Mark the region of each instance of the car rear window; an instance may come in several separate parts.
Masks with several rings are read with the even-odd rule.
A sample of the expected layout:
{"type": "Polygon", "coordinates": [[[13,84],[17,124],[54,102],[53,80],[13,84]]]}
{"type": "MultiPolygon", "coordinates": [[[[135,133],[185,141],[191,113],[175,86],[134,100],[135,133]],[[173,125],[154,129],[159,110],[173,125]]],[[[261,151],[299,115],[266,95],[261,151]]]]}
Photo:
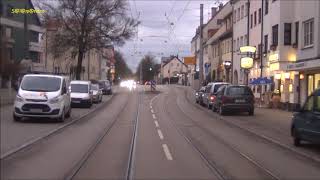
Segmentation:
{"type": "Polygon", "coordinates": [[[71,92],[82,93],[88,93],[88,85],[86,84],[71,84],[71,92]]]}
{"type": "Polygon", "coordinates": [[[250,88],[246,87],[243,87],[238,86],[234,87],[230,87],[227,89],[227,93],[225,94],[229,95],[233,95],[231,96],[237,95],[235,96],[240,95],[253,95],[253,94],[250,88]]]}
{"type": "Polygon", "coordinates": [[[216,93],[221,86],[226,85],[224,84],[216,84],[214,87],[213,93],[216,93]]]}

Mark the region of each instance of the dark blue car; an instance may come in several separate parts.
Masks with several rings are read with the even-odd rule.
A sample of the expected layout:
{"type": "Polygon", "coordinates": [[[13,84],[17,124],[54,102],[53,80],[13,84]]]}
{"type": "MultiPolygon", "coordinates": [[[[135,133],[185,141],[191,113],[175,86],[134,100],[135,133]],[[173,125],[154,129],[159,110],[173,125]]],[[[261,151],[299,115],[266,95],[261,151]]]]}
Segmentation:
{"type": "Polygon", "coordinates": [[[294,145],[296,146],[300,146],[302,140],[317,144],[320,144],[320,89],[316,89],[307,99],[307,100],[302,108],[297,112],[293,115],[293,117],[291,129],[291,134],[294,139],[294,145]]]}

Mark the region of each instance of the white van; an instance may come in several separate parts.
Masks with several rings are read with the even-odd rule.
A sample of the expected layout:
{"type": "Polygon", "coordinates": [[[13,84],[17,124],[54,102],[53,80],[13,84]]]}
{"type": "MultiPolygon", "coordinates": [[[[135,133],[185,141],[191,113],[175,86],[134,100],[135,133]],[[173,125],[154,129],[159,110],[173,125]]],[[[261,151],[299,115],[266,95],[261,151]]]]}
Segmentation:
{"type": "Polygon", "coordinates": [[[72,105],[84,105],[90,108],[92,106],[93,102],[93,92],[91,88],[91,82],[89,81],[84,81],[74,80],[76,81],[71,81],[70,85],[71,95],[71,101],[72,105]]]}
{"type": "Polygon", "coordinates": [[[24,117],[45,117],[49,118],[56,119],[61,122],[65,121],[65,117],[70,117],[71,113],[71,102],[70,93],[68,90],[68,78],[61,76],[56,75],[34,74],[29,74],[24,76],[22,80],[15,100],[13,117],[15,121],[19,121],[24,117]]]}

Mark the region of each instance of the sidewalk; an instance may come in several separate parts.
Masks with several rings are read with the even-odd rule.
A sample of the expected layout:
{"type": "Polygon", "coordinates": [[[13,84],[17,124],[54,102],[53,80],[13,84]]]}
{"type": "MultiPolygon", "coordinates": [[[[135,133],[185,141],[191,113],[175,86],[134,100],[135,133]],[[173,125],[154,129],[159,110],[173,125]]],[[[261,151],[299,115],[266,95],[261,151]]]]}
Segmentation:
{"type": "Polygon", "coordinates": [[[16,91],[13,89],[9,90],[11,89],[0,89],[0,107],[8,105],[13,104],[14,100],[16,96],[16,91]]]}

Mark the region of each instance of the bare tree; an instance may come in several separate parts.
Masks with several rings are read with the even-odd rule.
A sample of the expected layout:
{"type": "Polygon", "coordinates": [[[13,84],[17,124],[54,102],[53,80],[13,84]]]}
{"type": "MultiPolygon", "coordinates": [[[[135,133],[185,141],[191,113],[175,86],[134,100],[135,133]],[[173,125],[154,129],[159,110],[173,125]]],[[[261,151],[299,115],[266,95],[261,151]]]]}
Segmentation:
{"type": "Polygon", "coordinates": [[[56,55],[59,55],[71,50],[71,53],[77,55],[76,79],[80,79],[82,68],[82,61],[86,52],[91,49],[96,49],[98,50],[112,44],[120,46],[124,44],[125,40],[130,39],[134,34],[135,27],[139,24],[136,20],[129,18],[126,12],[127,3],[126,0],[58,0],[57,3],[52,4],[44,3],[40,5],[42,8],[47,10],[47,12],[44,16],[45,23],[53,20],[58,22],[59,27],[52,40],[51,48],[56,55]]]}

